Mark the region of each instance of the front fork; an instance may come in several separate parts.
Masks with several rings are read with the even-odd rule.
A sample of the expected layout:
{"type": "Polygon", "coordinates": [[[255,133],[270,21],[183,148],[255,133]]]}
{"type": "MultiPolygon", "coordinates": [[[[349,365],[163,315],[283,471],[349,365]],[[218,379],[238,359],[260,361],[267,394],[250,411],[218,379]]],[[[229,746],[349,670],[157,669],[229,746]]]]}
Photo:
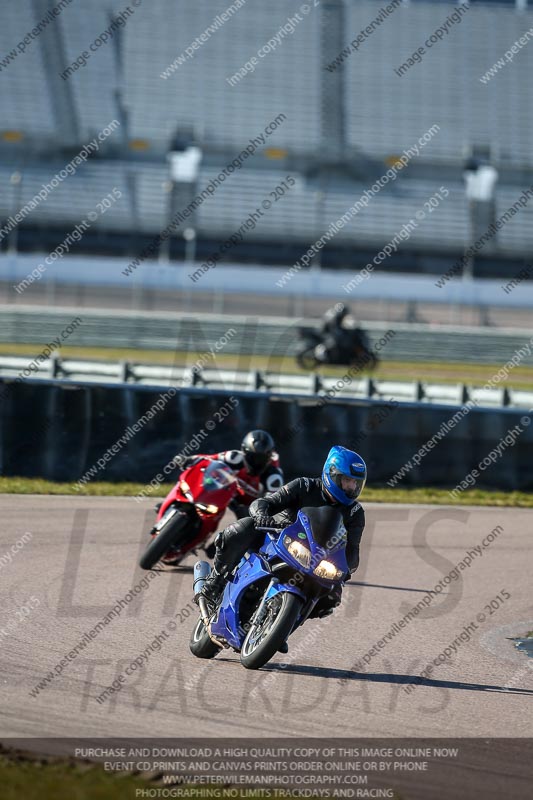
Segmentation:
{"type": "Polygon", "coordinates": [[[250,620],[250,627],[261,624],[265,616],[266,612],[266,605],[268,601],[269,597],[268,597],[270,590],[276,583],[275,579],[271,579],[268,586],[265,591],[258,607],[252,616],[250,620]]]}
{"type": "MultiPolygon", "coordinates": [[[[250,629],[255,626],[260,626],[264,619],[266,612],[268,601],[275,595],[270,595],[270,592],[273,587],[278,584],[278,580],[274,577],[270,580],[269,584],[264,593],[261,601],[258,607],[254,613],[250,621],[250,629]]],[[[291,592],[303,598],[305,603],[301,617],[295,625],[293,630],[303,624],[314,606],[316,601],[310,600],[301,592],[291,592]]]]}

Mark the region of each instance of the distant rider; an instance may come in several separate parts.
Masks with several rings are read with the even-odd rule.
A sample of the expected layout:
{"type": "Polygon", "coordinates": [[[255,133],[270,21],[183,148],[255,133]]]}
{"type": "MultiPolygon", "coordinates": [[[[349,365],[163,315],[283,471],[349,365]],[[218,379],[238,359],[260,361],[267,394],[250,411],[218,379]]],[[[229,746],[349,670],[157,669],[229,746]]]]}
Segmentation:
{"type": "Polygon", "coordinates": [[[321,332],[323,336],[332,335],[336,338],[343,329],[343,322],[350,312],[349,307],[342,303],[338,303],[326,312],[323,318],[321,332]]]}
{"type": "Polygon", "coordinates": [[[321,334],[323,338],[323,344],[318,346],[315,351],[320,360],[327,361],[334,363],[340,361],[349,356],[353,348],[353,341],[354,339],[353,330],[348,330],[344,325],[345,318],[349,316],[350,312],[348,307],[342,303],[338,303],[328,310],[324,316],[321,329],[321,334]]]}
{"type": "MultiPolygon", "coordinates": [[[[215,605],[223,590],[230,574],[246,552],[256,552],[263,544],[265,537],[264,531],[258,531],[255,527],[286,527],[296,520],[298,510],[305,506],[316,507],[327,505],[337,508],[341,515],[346,533],[345,553],[349,569],[346,579],[357,569],[359,562],[359,545],[365,525],[365,516],[363,508],[357,500],[365,485],[367,474],[365,462],[357,453],[340,446],[333,446],[330,451],[324,465],[321,477],[310,478],[304,477],[298,478],[283,486],[273,494],[255,501],[250,505],[250,517],[231,524],[218,534],[215,539],[216,551],[213,568],[201,591],[211,605],[215,605]]],[[[311,616],[323,617],[331,613],[340,602],[342,590],[340,584],[318,602],[311,616]]]]}

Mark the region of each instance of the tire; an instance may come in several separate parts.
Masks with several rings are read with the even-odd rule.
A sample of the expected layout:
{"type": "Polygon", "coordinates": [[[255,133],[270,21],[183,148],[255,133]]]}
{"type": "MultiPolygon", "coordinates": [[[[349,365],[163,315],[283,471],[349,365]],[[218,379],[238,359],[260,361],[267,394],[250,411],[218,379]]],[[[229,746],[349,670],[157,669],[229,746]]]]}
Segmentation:
{"type": "Polygon", "coordinates": [[[207,633],[205,626],[201,618],[197,622],[197,623],[191,635],[189,646],[191,653],[198,658],[205,659],[210,659],[214,657],[219,653],[221,648],[214,644],[207,633]]]}
{"type": "Polygon", "coordinates": [[[190,518],[182,512],[178,512],[167,521],[157,535],[152,540],[147,547],[140,559],[139,565],[142,569],[149,570],[159,561],[172,546],[178,546],[185,543],[189,535],[187,528],[190,524],[190,518]]]}
{"type": "Polygon", "coordinates": [[[268,602],[278,601],[279,607],[273,617],[268,615],[258,630],[264,629],[265,625],[269,628],[257,645],[253,643],[252,636],[259,632],[255,625],[250,629],[243,643],[240,658],[241,664],[248,669],[258,669],[266,664],[274,655],[285,641],[292,631],[300,613],[303,603],[302,599],[289,592],[281,592],[268,602]]]}
{"type": "Polygon", "coordinates": [[[319,364],[314,354],[314,345],[301,351],[296,354],[296,360],[299,367],[305,370],[311,370],[315,368],[319,364]]]}

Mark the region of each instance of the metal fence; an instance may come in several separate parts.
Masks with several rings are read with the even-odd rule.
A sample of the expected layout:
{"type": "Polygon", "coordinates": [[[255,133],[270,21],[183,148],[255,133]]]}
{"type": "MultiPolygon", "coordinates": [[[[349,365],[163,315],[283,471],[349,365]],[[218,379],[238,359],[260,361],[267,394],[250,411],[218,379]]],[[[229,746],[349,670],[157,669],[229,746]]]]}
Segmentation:
{"type": "MultiPolygon", "coordinates": [[[[148,386],[162,386],[195,387],[213,390],[274,393],[282,395],[315,396],[323,395],[344,398],[358,398],[428,404],[462,405],[471,400],[478,406],[529,408],[533,406],[533,392],[504,388],[473,387],[463,383],[441,384],[413,381],[378,380],[360,375],[353,368],[340,378],[323,376],[313,373],[305,375],[263,371],[171,366],[132,363],[127,361],[108,362],[52,357],[32,368],[32,377],[46,379],[59,379],[79,383],[130,383],[148,386]]],[[[27,358],[0,356],[0,375],[7,379],[23,375],[29,363],[27,358]]]]}

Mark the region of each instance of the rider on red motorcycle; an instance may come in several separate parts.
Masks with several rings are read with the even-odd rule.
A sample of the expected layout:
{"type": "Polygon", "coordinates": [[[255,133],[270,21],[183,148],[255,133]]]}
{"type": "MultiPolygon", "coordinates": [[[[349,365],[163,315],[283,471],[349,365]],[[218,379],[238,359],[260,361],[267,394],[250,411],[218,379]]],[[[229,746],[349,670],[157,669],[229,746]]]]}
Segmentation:
{"type": "Polygon", "coordinates": [[[240,490],[239,496],[232,501],[229,507],[236,515],[239,520],[249,515],[248,509],[252,502],[265,494],[277,491],[284,484],[284,478],[273,438],[269,433],[263,430],[253,430],[246,434],[241,444],[241,450],[229,450],[214,454],[190,456],[184,458],[179,456],[175,457],[175,463],[182,469],[192,465],[198,458],[207,458],[219,460],[228,465],[236,475],[240,490]]]}

